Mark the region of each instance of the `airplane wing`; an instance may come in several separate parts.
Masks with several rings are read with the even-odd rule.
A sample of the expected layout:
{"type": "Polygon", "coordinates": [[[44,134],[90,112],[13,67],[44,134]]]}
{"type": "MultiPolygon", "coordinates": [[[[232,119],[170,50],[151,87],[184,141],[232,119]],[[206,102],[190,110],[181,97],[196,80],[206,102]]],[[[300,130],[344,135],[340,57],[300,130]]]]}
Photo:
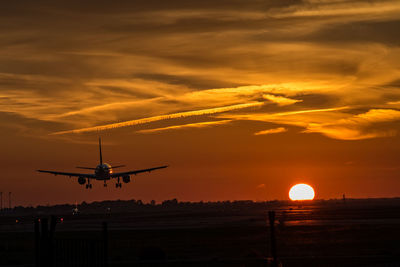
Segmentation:
{"type": "Polygon", "coordinates": [[[36,170],[39,172],[48,173],[56,175],[62,175],[72,177],[80,177],[91,178],[95,178],[95,175],[93,174],[74,173],[64,172],[52,171],[44,170],[36,170]]]}
{"type": "Polygon", "coordinates": [[[111,176],[113,178],[121,177],[125,175],[135,175],[139,173],[148,172],[150,172],[154,170],[165,168],[169,167],[166,165],[167,166],[162,166],[146,169],[138,170],[123,172],[116,173],[112,173],[111,176]]]}

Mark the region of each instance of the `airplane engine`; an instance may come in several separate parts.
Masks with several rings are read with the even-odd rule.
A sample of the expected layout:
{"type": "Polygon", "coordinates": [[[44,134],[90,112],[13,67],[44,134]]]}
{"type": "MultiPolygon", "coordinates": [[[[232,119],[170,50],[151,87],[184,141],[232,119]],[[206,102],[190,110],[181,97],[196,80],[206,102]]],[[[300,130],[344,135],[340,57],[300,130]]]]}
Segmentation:
{"type": "Polygon", "coordinates": [[[130,176],[128,175],[121,177],[123,178],[123,182],[125,183],[129,183],[130,181],[130,176]]]}
{"type": "Polygon", "coordinates": [[[86,178],[84,177],[80,177],[78,178],[78,182],[80,185],[84,185],[86,182],[86,178]]]}

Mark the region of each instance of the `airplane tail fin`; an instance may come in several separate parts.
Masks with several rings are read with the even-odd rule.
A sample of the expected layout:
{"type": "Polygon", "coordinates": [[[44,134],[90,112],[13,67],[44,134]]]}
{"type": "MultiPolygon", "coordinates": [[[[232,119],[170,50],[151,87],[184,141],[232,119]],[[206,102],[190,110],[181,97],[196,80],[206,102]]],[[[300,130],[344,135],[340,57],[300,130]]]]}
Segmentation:
{"type": "Polygon", "coordinates": [[[101,166],[103,163],[102,155],[101,142],[101,137],[99,137],[99,150],[100,164],[101,166]]]}

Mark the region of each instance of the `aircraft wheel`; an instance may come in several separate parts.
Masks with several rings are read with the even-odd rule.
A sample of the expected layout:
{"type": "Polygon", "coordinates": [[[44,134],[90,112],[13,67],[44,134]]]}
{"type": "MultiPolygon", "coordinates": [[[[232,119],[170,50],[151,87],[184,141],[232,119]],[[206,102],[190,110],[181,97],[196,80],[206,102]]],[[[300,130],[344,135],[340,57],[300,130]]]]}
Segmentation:
{"type": "Polygon", "coordinates": [[[86,189],[88,189],[88,184],[86,184],[86,189]]]}
{"type": "Polygon", "coordinates": [[[92,184],[91,183],[89,187],[90,187],[91,190],[92,188],[92,184]]]}
{"type": "Polygon", "coordinates": [[[116,187],[117,189],[119,185],[117,184],[119,183],[116,183],[116,187]]]}

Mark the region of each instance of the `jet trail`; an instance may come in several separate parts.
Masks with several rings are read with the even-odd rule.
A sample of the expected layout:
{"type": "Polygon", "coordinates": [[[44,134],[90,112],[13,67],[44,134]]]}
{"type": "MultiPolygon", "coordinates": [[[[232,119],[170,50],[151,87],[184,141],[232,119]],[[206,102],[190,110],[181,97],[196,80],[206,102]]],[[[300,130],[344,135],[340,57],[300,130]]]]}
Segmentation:
{"type": "Polygon", "coordinates": [[[225,124],[230,122],[233,120],[221,120],[217,121],[211,121],[195,123],[192,123],[180,125],[176,125],[160,128],[149,129],[136,131],[136,133],[153,133],[163,131],[179,129],[190,128],[201,128],[208,127],[212,126],[225,124]]]}
{"type": "Polygon", "coordinates": [[[263,102],[251,102],[249,103],[232,105],[228,106],[213,108],[198,110],[162,115],[145,118],[116,123],[98,126],[84,128],[78,129],[55,132],[49,135],[58,135],[74,133],[82,133],[106,130],[137,125],[158,121],[163,120],[188,117],[193,116],[207,115],[212,114],[225,112],[234,110],[260,106],[264,104],[263,102]]]}

